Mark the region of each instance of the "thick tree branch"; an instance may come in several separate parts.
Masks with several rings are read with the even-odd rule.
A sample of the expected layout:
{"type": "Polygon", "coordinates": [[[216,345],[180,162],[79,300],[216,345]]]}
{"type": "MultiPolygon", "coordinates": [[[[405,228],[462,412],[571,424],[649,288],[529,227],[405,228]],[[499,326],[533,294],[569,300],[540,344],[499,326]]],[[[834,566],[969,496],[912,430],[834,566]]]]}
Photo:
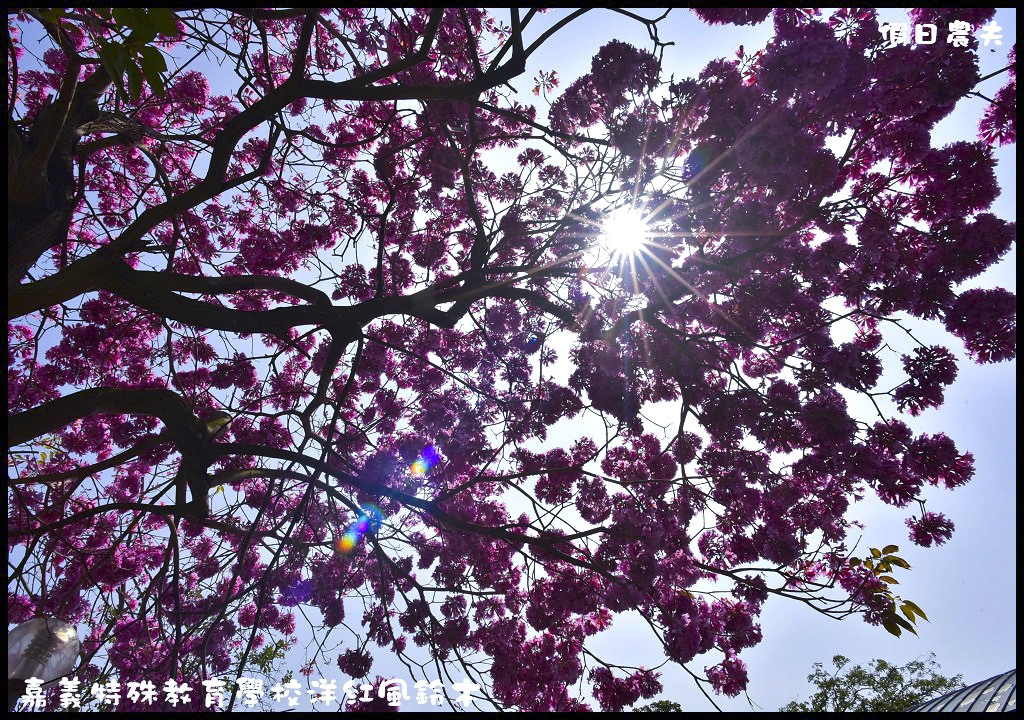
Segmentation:
{"type": "Polygon", "coordinates": [[[149,388],[132,389],[103,387],[83,390],[53,400],[26,411],[9,416],[8,431],[8,446],[20,444],[57,430],[77,420],[93,414],[138,414],[155,416],[163,421],[175,443],[184,451],[204,452],[203,425],[180,395],[169,390],[149,388]]]}

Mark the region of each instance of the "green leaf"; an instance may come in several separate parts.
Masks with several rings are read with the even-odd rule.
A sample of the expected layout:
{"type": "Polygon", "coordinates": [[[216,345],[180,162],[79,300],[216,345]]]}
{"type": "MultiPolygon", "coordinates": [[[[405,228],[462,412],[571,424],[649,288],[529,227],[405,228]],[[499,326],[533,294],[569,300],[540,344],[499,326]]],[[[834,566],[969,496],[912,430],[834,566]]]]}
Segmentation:
{"type": "Polygon", "coordinates": [[[850,566],[855,568],[861,565],[862,562],[860,558],[855,557],[851,557],[849,561],[850,566]]]}
{"type": "Polygon", "coordinates": [[[98,54],[101,62],[110,77],[112,82],[122,96],[126,94],[123,80],[126,66],[129,62],[127,53],[122,45],[118,43],[111,43],[101,40],[98,54]]]}
{"type": "Polygon", "coordinates": [[[36,10],[37,13],[41,18],[54,24],[59,24],[59,22],[65,15],[65,10],[62,8],[44,8],[36,10]]]}
{"type": "Polygon", "coordinates": [[[901,612],[905,615],[910,622],[916,622],[914,615],[913,609],[907,603],[903,603],[900,607],[901,612]]]}
{"type": "Polygon", "coordinates": [[[157,48],[150,46],[146,46],[141,49],[141,53],[144,68],[148,66],[155,72],[160,73],[167,71],[167,66],[163,54],[157,48]]]}
{"type": "Polygon", "coordinates": [[[127,53],[122,45],[118,43],[112,43],[101,41],[101,46],[99,51],[99,55],[101,62],[107,70],[112,79],[119,80],[124,73],[128,61],[128,57],[127,53]]]}
{"type": "Polygon", "coordinates": [[[141,44],[145,44],[150,42],[155,39],[157,33],[156,28],[149,14],[143,9],[135,9],[135,22],[132,40],[141,44]]]}
{"type": "Polygon", "coordinates": [[[887,575],[880,575],[879,579],[889,584],[900,584],[897,580],[891,576],[887,575]]]}
{"type": "Polygon", "coordinates": [[[873,561],[869,559],[864,562],[865,567],[870,570],[874,570],[874,563],[873,561]]]}
{"type": "Polygon", "coordinates": [[[916,635],[918,634],[916,630],[913,625],[901,617],[900,617],[894,613],[891,616],[892,621],[901,627],[916,635]]]}
{"type": "Polygon", "coordinates": [[[897,637],[900,637],[902,633],[900,627],[889,619],[882,620],[883,627],[891,634],[897,637]]]}
{"type": "Polygon", "coordinates": [[[130,29],[135,29],[135,11],[131,8],[119,7],[112,9],[112,17],[115,22],[122,27],[130,29]]]}
{"type": "Polygon", "coordinates": [[[157,95],[162,95],[164,92],[164,82],[163,73],[167,71],[166,63],[162,54],[159,50],[151,46],[146,46],[141,49],[141,66],[146,79],[150,86],[157,95]]]}
{"type": "Polygon", "coordinates": [[[179,32],[175,14],[169,8],[151,8],[149,12],[149,17],[158,33],[162,35],[172,37],[176,36],[179,32]]]}
{"type": "Polygon", "coordinates": [[[888,556],[887,561],[902,568],[909,570],[911,567],[909,563],[903,559],[897,556],[888,556]]]}
{"type": "Polygon", "coordinates": [[[905,600],[904,605],[909,607],[915,613],[923,618],[927,621],[930,622],[923,610],[917,605],[913,602],[909,600],[905,600]]]}
{"type": "Polygon", "coordinates": [[[882,553],[876,548],[871,548],[870,551],[872,556],[877,559],[877,558],[881,558],[882,553]]]}
{"type": "Polygon", "coordinates": [[[896,552],[899,550],[898,545],[890,544],[882,549],[882,554],[888,555],[888,554],[896,552]]]}
{"type": "Polygon", "coordinates": [[[165,92],[165,85],[163,76],[158,73],[158,74],[151,76],[147,74],[147,79],[155,95],[159,96],[163,96],[165,92]]]}
{"type": "Polygon", "coordinates": [[[143,82],[143,74],[134,63],[129,63],[127,67],[127,81],[130,98],[133,102],[138,100],[141,94],[143,82]]]}

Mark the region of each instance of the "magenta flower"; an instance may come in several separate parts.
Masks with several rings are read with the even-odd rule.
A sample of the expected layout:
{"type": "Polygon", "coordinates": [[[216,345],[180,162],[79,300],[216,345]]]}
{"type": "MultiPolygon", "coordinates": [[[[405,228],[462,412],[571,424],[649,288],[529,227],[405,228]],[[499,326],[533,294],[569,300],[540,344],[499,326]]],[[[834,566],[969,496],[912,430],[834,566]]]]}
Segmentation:
{"type": "Polygon", "coordinates": [[[954,529],[954,524],[941,513],[924,512],[921,518],[909,518],[905,521],[910,530],[910,538],[915,544],[925,547],[930,547],[933,543],[940,546],[950,539],[954,529]]]}

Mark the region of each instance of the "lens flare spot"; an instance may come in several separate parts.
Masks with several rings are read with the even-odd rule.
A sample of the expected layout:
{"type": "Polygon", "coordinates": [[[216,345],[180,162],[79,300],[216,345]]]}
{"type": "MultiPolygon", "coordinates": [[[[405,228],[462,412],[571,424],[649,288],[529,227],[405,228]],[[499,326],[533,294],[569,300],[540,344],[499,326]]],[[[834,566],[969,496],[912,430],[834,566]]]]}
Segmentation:
{"type": "Polygon", "coordinates": [[[316,585],[314,580],[310,579],[308,580],[298,580],[289,584],[282,588],[282,593],[279,602],[284,605],[289,606],[294,606],[308,602],[312,598],[316,585]]]}
{"type": "Polygon", "coordinates": [[[354,549],[357,543],[357,539],[353,535],[346,533],[337,543],[337,550],[343,554],[350,554],[354,549]]]}
{"type": "Polygon", "coordinates": [[[421,457],[428,466],[433,466],[440,460],[440,456],[434,445],[427,445],[421,454],[421,457]]]}
{"type": "Polygon", "coordinates": [[[383,517],[383,513],[379,508],[368,504],[362,508],[362,512],[349,527],[344,534],[335,544],[338,551],[344,554],[350,554],[362,538],[369,532],[375,532],[380,527],[383,517]]]}
{"type": "Polygon", "coordinates": [[[440,456],[436,448],[432,445],[427,445],[416,460],[411,463],[409,470],[411,476],[415,478],[420,478],[425,477],[428,473],[440,460],[440,456]]]}

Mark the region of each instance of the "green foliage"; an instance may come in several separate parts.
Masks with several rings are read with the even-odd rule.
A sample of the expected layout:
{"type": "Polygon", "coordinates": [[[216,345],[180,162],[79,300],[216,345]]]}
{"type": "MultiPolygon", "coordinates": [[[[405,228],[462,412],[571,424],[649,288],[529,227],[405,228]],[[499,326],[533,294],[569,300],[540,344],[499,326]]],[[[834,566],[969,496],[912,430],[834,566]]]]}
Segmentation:
{"type": "Polygon", "coordinates": [[[867,667],[856,665],[849,667],[850,660],[842,655],[835,655],[832,660],[836,670],[832,673],[825,671],[821,663],[814,663],[814,672],[807,679],[818,688],[808,702],[793,701],[781,708],[780,712],[899,712],[927,700],[963,687],[962,676],[948,677],[939,674],[940,667],[933,652],[925,660],[918,659],[899,667],[881,659],[872,660],[867,667]]]}
{"type": "Polygon", "coordinates": [[[7,464],[9,468],[29,467],[44,466],[47,462],[51,462],[64,453],[60,438],[56,435],[45,435],[28,443],[25,451],[16,451],[9,448],[7,464]]]}
{"type": "MultiPolygon", "coordinates": [[[[158,36],[171,37],[178,35],[177,18],[169,8],[97,8],[92,11],[101,20],[114,27],[114,33],[108,38],[97,38],[99,59],[120,93],[134,101],[139,100],[144,80],[156,94],[163,95],[167,66],[161,51],[152,45],[158,36]]],[[[66,18],[66,12],[63,8],[40,10],[39,16],[57,26],[66,18]]]]}
{"type": "Polygon", "coordinates": [[[165,8],[115,8],[109,11],[112,19],[119,29],[129,30],[130,34],[121,42],[101,41],[99,55],[101,61],[120,91],[125,94],[124,78],[127,78],[127,94],[133,102],[139,98],[144,78],[156,94],[162,94],[164,90],[164,75],[168,69],[161,52],[150,44],[155,40],[157,35],[173,36],[177,34],[177,24],[173,12],[165,8]]]}
{"type": "Polygon", "coordinates": [[[285,658],[287,651],[290,646],[286,640],[278,639],[277,640],[252,653],[249,659],[250,664],[257,668],[262,672],[269,675],[274,672],[276,662],[285,658]]]}
{"type": "Polygon", "coordinates": [[[891,591],[891,586],[900,584],[894,576],[895,568],[909,570],[911,566],[907,561],[894,554],[900,550],[898,546],[890,544],[881,549],[870,548],[870,556],[862,560],[858,558],[850,558],[851,567],[863,566],[872,572],[885,585],[874,593],[880,604],[890,605],[890,609],[883,613],[881,624],[891,634],[899,638],[905,629],[917,636],[916,624],[918,618],[928,621],[926,614],[916,603],[902,598],[891,591]],[[896,612],[897,607],[903,616],[896,612]]]}
{"type": "Polygon", "coordinates": [[[634,712],[682,712],[683,710],[680,704],[672,701],[661,700],[633,709],[634,712]]]}

